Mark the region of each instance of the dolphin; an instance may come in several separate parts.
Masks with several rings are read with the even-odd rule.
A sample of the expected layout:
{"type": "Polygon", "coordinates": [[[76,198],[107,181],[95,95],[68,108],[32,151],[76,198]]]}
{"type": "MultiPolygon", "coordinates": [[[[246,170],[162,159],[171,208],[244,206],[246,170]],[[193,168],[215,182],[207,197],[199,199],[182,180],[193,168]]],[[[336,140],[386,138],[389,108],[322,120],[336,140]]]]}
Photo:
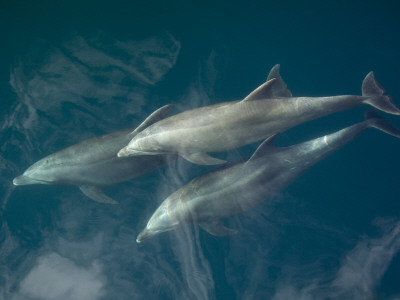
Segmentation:
{"type": "Polygon", "coordinates": [[[221,152],[265,139],[267,137],[295,126],[301,123],[311,120],[336,112],[352,108],[364,104],[368,104],[387,113],[400,115],[400,110],[392,103],[390,95],[383,95],[384,91],[374,78],[374,73],[370,72],[365,78],[362,85],[362,96],[346,95],[326,97],[293,97],[279,73],[279,65],[275,65],[270,72],[266,82],[253,91],[244,100],[216,104],[186,111],[167,118],[150,126],[135,136],[128,145],[118,152],[119,157],[176,153],[192,163],[203,165],[210,165],[223,163],[226,161],[209,156],[206,152],[221,152]]]}
{"type": "Polygon", "coordinates": [[[32,165],[21,175],[13,179],[13,185],[46,184],[66,184],[77,185],[83,193],[91,199],[97,202],[115,204],[116,201],[105,195],[100,186],[110,185],[129,180],[151,171],[157,168],[176,157],[170,155],[152,156],[144,156],[117,158],[117,152],[125,145],[139,132],[145,128],[165,117],[172,105],[166,105],[153,112],[136,130],[128,129],[119,131],[109,134],[88,139],[50,155],[40,160],[32,165]]]}
{"type": "Polygon", "coordinates": [[[231,166],[225,166],[196,178],[172,194],[158,207],[149,220],[146,227],[138,236],[136,241],[139,243],[157,234],[172,230],[179,226],[189,223],[195,223],[209,233],[216,236],[224,236],[236,233],[233,229],[227,228],[222,224],[221,219],[247,210],[275,194],[299,176],[304,171],[351,141],[367,129],[373,127],[396,137],[400,139],[400,131],[384,120],[375,116],[369,116],[367,120],[328,135],[287,147],[273,147],[273,141],[277,135],[267,138],[247,161],[237,163],[231,166]]]}

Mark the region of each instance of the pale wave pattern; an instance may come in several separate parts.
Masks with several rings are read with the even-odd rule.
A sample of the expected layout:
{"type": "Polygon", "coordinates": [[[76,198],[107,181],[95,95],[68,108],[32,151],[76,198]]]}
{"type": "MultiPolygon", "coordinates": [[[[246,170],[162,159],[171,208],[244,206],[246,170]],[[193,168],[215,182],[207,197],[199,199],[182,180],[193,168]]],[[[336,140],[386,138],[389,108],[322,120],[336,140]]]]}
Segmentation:
{"type": "MultiPolygon", "coordinates": [[[[378,236],[363,236],[328,222],[305,207],[304,202],[284,191],[250,211],[223,221],[227,227],[238,229],[239,235],[225,238],[212,237],[195,225],[189,225],[159,235],[139,245],[135,239],[159,204],[173,192],[194,178],[212,169],[208,166],[195,166],[180,158],[161,169],[158,173],[112,187],[108,190],[120,203],[113,206],[101,205],[87,199],[74,187],[12,187],[12,178],[41,157],[90,137],[137,125],[161,104],[153,89],[177,63],[181,44],[169,34],[140,41],[118,41],[101,34],[93,38],[74,37],[60,46],[38,41],[38,51],[29,53],[11,69],[10,82],[17,96],[16,104],[2,118],[0,165],[1,194],[0,269],[0,298],[16,300],[51,299],[63,300],[140,299],[217,299],[230,296],[234,299],[359,299],[371,297],[393,259],[400,249],[399,220],[382,220],[376,223],[380,229],[378,236]],[[315,242],[322,248],[310,257],[300,260],[303,248],[315,242]],[[336,250],[342,244],[353,245],[339,255],[336,250]],[[293,236],[293,227],[299,236],[293,236]]],[[[218,74],[220,58],[214,50],[207,60],[201,63],[198,76],[189,86],[181,87],[181,95],[171,113],[214,103],[214,89],[218,74]]],[[[218,156],[231,162],[242,158],[239,152],[231,151],[218,156]]]]}

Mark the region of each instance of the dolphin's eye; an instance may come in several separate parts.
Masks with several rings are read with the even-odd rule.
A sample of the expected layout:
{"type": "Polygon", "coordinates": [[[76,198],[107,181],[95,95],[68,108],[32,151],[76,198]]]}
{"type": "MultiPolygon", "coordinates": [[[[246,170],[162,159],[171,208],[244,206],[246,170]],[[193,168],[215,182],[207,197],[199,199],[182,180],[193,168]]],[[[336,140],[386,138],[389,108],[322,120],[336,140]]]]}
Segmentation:
{"type": "Polygon", "coordinates": [[[49,164],[49,160],[47,159],[43,161],[41,165],[43,167],[47,166],[49,164]]]}

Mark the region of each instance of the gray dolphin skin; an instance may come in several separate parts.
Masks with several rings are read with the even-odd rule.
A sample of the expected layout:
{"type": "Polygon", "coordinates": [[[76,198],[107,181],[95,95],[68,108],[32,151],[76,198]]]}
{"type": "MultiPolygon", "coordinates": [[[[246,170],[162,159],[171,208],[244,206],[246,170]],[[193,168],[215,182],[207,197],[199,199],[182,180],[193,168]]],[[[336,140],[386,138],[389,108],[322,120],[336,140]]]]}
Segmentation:
{"type": "Polygon", "coordinates": [[[247,161],[238,163],[229,167],[223,167],[217,170],[196,178],[169,196],[156,210],[148,222],[146,227],[138,236],[136,241],[139,243],[157,234],[172,230],[178,226],[189,223],[196,223],[210,234],[217,236],[222,236],[234,234],[235,230],[224,227],[220,219],[245,211],[273,195],[296,178],[304,171],[351,141],[368,128],[373,127],[396,137],[400,139],[400,131],[383,119],[371,116],[369,119],[331,134],[288,147],[276,147],[272,145],[275,135],[264,141],[247,161]]]}
{"type": "Polygon", "coordinates": [[[172,155],[164,156],[142,156],[122,158],[117,158],[117,152],[133,138],[141,130],[165,117],[172,105],[166,105],[153,113],[137,128],[132,133],[132,129],[124,130],[86,140],[43,158],[31,166],[20,176],[13,179],[13,185],[48,184],[66,184],[77,185],[84,194],[96,202],[115,204],[117,202],[104,194],[100,187],[114,184],[134,178],[151,171],[177,157],[172,155]]]}
{"type": "Polygon", "coordinates": [[[368,104],[387,113],[400,115],[400,110],[392,103],[390,95],[383,95],[384,91],[376,81],[372,71],[365,78],[362,85],[362,96],[346,95],[326,97],[293,97],[279,74],[279,65],[275,65],[272,69],[265,83],[252,92],[244,99],[239,101],[227,102],[186,111],[167,118],[150,126],[138,134],[118,153],[119,157],[139,155],[150,155],[172,153],[176,153],[192,163],[204,165],[210,165],[224,163],[225,161],[209,156],[206,152],[221,152],[265,139],[267,137],[290,128],[307,121],[364,104],[368,104]]]}

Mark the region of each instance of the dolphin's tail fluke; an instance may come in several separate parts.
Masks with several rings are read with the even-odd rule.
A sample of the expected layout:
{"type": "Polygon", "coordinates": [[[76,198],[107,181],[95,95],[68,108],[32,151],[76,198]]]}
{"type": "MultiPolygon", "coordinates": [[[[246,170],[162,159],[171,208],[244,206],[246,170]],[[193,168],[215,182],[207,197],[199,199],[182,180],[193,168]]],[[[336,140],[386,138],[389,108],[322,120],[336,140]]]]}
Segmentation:
{"type": "Polygon", "coordinates": [[[382,95],[386,92],[374,78],[374,73],[370,71],[365,78],[362,85],[362,96],[367,97],[363,102],[389,114],[400,115],[400,111],[393,103],[390,95],[382,95]]]}
{"type": "Polygon", "coordinates": [[[365,113],[365,116],[367,120],[368,127],[373,127],[381,131],[391,135],[395,137],[400,138],[400,130],[395,127],[389,122],[385,120],[374,111],[370,110],[365,113]]]}

